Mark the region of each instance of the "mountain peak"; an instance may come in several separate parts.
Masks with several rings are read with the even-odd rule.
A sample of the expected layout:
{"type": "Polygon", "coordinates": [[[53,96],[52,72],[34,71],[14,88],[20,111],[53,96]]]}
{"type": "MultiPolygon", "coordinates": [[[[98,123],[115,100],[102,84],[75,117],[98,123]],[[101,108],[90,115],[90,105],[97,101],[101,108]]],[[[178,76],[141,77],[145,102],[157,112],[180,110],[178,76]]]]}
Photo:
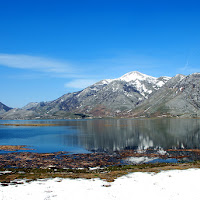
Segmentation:
{"type": "Polygon", "coordinates": [[[133,71],[128,73],[127,73],[118,79],[119,80],[125,81],[128,82],[137,80],[144,81],[144,80],[155,81],[156,79],[157,78],[144,74],[137,71],[133,71]]]}

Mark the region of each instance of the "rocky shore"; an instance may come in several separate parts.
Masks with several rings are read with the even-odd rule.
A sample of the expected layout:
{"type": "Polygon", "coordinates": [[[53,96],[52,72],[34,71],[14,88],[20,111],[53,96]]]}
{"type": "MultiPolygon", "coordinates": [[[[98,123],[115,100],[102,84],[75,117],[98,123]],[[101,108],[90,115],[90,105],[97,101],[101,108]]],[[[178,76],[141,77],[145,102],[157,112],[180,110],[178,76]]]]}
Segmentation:
{"type": "Polygon", "coordinates": [[[26,146],[0,146],[0,182],[3,187],[12,184],[18,184],[22,181],[15,181],[18,180],[24,180],[29,181],[44,178],[53,178],[57,177],[66,178],[97,178],[104,179],[110,182],[114,181],[116,178],[131,172],[158,172],[171,169],[177,169],[200,168],[200,150],[196,149],[181,149],[177,150],[173,149],[163,150],[157,150],[149,149],[144,151],[128,150],[119,151],[111,153],[101,153],[79,154],[69,154],[66,152],[44,153],[36,153],[25,151],[27,152],[17,152],[16,150],[26,149],[26,146]],[[14,152],[7,153],[8,150],[15,150],[14,152]],[[4,149],[6,152],[2,153],[4,149]]]}
{"type": "Polygon", "coordinates": [[[178,149],[158,150],[148,149],[144,151],[128,150],[118,151],[110,153],[99,153],[77,154],[69,154],[66,152],[44,153],[39,153],[29,152],[27,146],[14,146],[10,145],[8,146],[2,145],[0,148],[1,150],[12,151],[16,152],[4,153],[0,154],[0,168],[44,168],[42,169],[51,168],[55,168],[59,169],[68,168],[72,169],[77,168],[84,168],[103,167],[125,165],[133,164],[154,163],[158,162],[161,163],[175,163],[177,162],[182,163],[196,161],[200,160],[200,150],[196,149],[178,149]],[[25,152],[18,152],[15,150],[28,150],[25,152]],[[140,162],[137,161],[140,160],[140,162]]]}

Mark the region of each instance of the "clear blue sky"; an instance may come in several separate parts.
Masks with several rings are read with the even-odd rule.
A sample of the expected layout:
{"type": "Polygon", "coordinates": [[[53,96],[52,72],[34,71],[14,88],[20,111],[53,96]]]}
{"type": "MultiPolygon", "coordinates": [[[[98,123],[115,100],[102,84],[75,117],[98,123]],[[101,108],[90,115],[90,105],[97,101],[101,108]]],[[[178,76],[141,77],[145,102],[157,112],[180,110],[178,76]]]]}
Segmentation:
{"type": "Polygon", "coordinates": [[[117,78],[128,72],[136,70],[149,75],[157,77],[165,75],[168,76],[173,76],[178,73],[187,74],[200,71],[200,2],[191,0],[186,1],[182,0],[178,1],[162,0],[157,1],[153,0],[79,0],[12,0],[1,1],[0,10],[0,81],[1,87],[0,98],[0,102],[12,107],[21,107],[30,102],[34,102],[54,100],[64,94],[70,92],[77,91],[99,80],[110,78],[117,78]]]}

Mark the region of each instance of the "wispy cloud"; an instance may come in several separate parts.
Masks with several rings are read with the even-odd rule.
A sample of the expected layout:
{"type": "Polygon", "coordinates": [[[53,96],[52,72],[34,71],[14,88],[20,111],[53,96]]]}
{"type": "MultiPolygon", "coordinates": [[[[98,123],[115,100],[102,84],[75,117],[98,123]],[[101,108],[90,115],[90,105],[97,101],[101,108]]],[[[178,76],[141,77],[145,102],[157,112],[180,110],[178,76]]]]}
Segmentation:
{"type": "Polygon", "coordinates": [[[68,63],[55,60],[43,57],[34,56],[19,54],[0,54],[0,65],[1,65],[13,68],[26,69],[30,69],[38,71],[53,73],[61,74],[62,73],[73,73],[73,69],[71,65],[68,63]]]}
{"type": "MultiPolygon", "coordinates": [[[[88,86],[93,84],[98,81],[104,79],[115,78],[119,77],[128,72],[133,71],[140,71],[147,74],[154,76],[159,76],[163,75],[158,69],[161,67],[165,69],[165,65],[168,65],[166,62],[162,62],[159,60],[150,57],[137,55],[127,54],[123,55],[119,54],[104,58],[87,60],[85,59],[82,60],[78,59],[76,61],[60,60],[39,56],[34,56],[22,54],[0,54],[0,66],[5,66],[11,68],[25,69],[25,71],[15,74],[11,74],[12,78],[29,79],[42,79],[47,77],[54,78],[60,78],[64,80],[63,84],[65,88],[72,89],[82,89],[88,86]],[[161,63],[166,63],[164,65],[161,63]]],[[[167,75],[171,74],[164,74],[167,75]]]]}
{"type": "Polygon", "coordinates": [[[179,73],[186,74],[184,75],[189,74],[190,74],[198,72],[200,72],[200,68],[193,67],[188,65],[185,66],[181,68],[179,68],[179,73]]]}
{"type": "Polygon", "coordinates": [[[65,84],[65,87],[69,88],[82,89],[83,89],[99,81],[100,80],[90,79],[77,79],[73,80],[65,84]]]}
{"type": "Polygon", "coordinates": [[[14,75],[15,76],[11,75],[9,76],[13,78],[28,79],[41,79],[46,77],[55,78],[59,78],[66,79],[66,82],[69,78],[71,80],[70,81],[64,85],[64,87],[74,89],[82,89],[88,86],[93,84],[99,80],[96,75],[91,73],[87,73],[87,68],[85,67],[81,67],[71,63],[72,62],[61,61],[53,59],[38,56],[34,56],[19,54],[0,54],[0,65],[5,66],[11,68],[25,69],[31,71],[31,74],[27,71],[23,73],[19,73],[14,75]]]}

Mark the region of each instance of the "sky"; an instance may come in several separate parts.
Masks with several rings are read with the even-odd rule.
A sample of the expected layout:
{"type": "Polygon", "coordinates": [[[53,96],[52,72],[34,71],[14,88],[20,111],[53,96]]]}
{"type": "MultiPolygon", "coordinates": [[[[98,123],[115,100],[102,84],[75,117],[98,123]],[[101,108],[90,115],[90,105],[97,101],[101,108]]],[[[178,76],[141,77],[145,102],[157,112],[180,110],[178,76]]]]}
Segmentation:
{"type": "Polygon", "coordinates": [[[200,2],[192,0],[172,0],[76,0],[5,0],[0,0],[0,82],[1,88],[0,97],[0,101],[10,107],[22,107],[31,102],[51,101],[67,93],[78,91],[98,81],[105,79],[117,78],[131,71],[136,71],[156,77],[165,76],[174,76],[177,74],[183,74],[187,75],[196,72],[200,72],[200,2]]]}

